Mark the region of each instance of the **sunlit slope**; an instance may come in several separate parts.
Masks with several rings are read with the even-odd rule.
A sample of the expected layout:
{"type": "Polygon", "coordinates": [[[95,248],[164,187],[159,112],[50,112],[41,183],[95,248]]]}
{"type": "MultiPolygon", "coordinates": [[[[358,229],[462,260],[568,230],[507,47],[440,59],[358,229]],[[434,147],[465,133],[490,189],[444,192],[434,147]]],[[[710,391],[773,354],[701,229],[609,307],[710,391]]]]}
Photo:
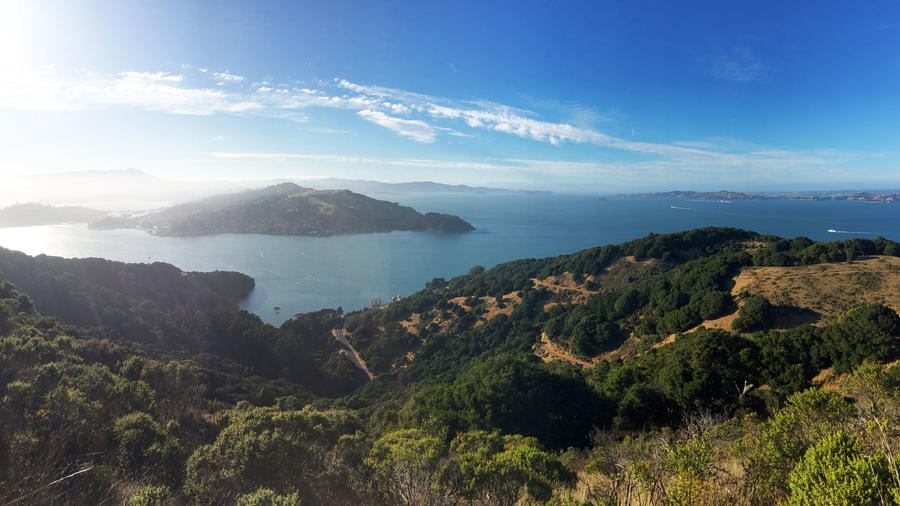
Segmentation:
{"type": "Polygon", "coordinates": [[[601,358],[612,359],[636,354],[671,342],[675,335],[704,327],[731,330],[747,297],[764,295],[770,307],[764,323],[735,329],[746,333],[773,328],[786,329],[809,323],[822,326],[862,303],[880,303],[897,310],[900,278],[900,251],[894,242],[879,239],[816,243],[803,237],[790,240],[738,230],[712,228],[665,235],[655,235],[620,245],[600,247],[554,258],[524,260],[503,264],[485,272],[476,267],[468,276],[430,282],[427,289],[377,311],[365,311],[347,315],[346,324],[356,341],[355,345],[377,374],[408,367],[422,345],[427,349],[431,341],[446,342],[469,332],[490,333],[484,327],[493,321],[501,327],[515,320],[525,320],[531,325],[524,338],[543,360],[563,359],[586,367],[601,358]]]}

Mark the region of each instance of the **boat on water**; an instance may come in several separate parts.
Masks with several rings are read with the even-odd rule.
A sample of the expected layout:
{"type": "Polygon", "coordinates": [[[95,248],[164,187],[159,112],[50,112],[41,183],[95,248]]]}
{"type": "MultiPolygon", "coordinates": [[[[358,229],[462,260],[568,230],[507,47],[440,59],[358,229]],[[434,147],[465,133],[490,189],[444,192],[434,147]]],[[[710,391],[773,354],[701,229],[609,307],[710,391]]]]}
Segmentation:
{"type": "Polygon", "coordinates": [[[834,229],[828,229],[827,232],[832,233],[837,233],[838,231],[834,229]]]}

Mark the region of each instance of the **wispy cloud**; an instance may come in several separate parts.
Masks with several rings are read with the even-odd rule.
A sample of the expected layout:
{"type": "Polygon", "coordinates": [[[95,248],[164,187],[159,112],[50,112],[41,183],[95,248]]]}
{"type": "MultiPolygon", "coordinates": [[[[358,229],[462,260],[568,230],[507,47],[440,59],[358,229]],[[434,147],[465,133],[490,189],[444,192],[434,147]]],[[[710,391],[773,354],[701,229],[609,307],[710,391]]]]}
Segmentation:
{"type": "Polygon", "coordinates": [[[749,47],[744,45],[739,45],[728,48],[716,55],[710,68],[711,75],[719,79],[742,83],[757,81],[763,78],[768,68],[762,64],[749,47]]]}
{"type": "Polygon", "coordinates": [[[671,144],[687,147],[710,150],[716,149],[717,145],[712,142],[706,141],[675,141],[671,144]]]}
{"type": "Polygon", "coordinates": [[[422,121],[418,120],[407,120],[390,116],[382,112],[369,109],[365,109],[356,114],[369,121],[394,131],[400,135],[414,140],[419,142],[428,143],[434,142],[436,135],[434,128],[422,121]]]}
{"type": "Polygon", "coordinates": [[[67,78],[62,78],[51,69],[39,69],[34,71],[22,72],[9,76],[0,83],[0,108],[72,111],[111,106],[125,106],[174,114],[193,115],[209,115],[219,113],[240,113],[263,112],[263,105],[247,96],[210,88],[186,86],[184,76],[162,72],[141,72],[129,71],[111,75],[94,73],[82,70],[67,78]]]}
{"type": "Polygon", "coordinates": [[[818,173],[840,171],[839,165],[847,159],[828,152],[795,152],[767,149],[761,149],[752,152],[739,154],[725,154],[715,157],[694,156],[672,157],[658,160],[631,162],[605,162],[508,158],[486,158],[466,160],[361,157],[324,154],[296,153],[208,152],[200,155],[225,160],[266,160],[278,163],[293,161],[303,162],[297,168],[312,166],[358,168],[369,169],[381,167],[419,168],[431,171],[444,170],[467,170],[498,173],[535,174],[575,178],[600,184],[611,181],[642,180],[662,181],[695,177],[704,182],[722,181],[739,179],[754,184],[767,180],[776,180],[788,173],[797,178],[814,178],[818,173]]]}
{"type": "Polygon", "coordinates": [[[214,77],[218,79],[223,81],[240,82],[247,80],[244,76],[239,75],[230,73],[226,71],[224,72],[218,72],[213,74],[214,77]]]}
{"type": "MultiPolygon", "coordinates": [[[[565,161],[539,162],[480,160],[466,167],[475,170],[516,171],[591,177],[612,174],[639,174],[647,176],[669,173],[691,174],[704,173],[762,174],[791,171],[802,173],[833,167],[844,159],[843,155],[831,151],[793,152],[722,139],[682,140],[666,143],[629,140],[610,135],[590,126],[544,120],[533,111],[487,101],[451,99],[391,88],[359,84],[339,79],[302,86],[232,79],[224,81],[215,73],[186,67],[179,73],[129,71],[115,74],[103,74],[81,71],[65,75],[48,68],[14,75],[0,81],[0,108],[69,111],[97,108],[124,107],[182,115],[253,115],[308,122],[311,109],[324,108],[348,111],[358,118],[384,127],[404,138],[421,143],[433,143],[442,138],[471,136],[486,133],[503,134],[559,146],[569,143],[599,146],[604,159],[622,158],[628,162],[594,163],[565,161]],[[617,158],[616,149],[629,155],[617,158]]],[[[454,168],[448,161],[395,160],[384,164],[429,167],[436,163],[445,168],[454,168]]],[[[729,71],[732,80],[753,79],[759,73],[752,66],[747,69],[729,71]]],[[[321,133],[347,133],[340,131],[310,125],[309,131],[321,133]]],[[[299,156],[279,154],[271,159],[303,159],[299,156]]]]}
{"type": "Polygon", "coordinates": [[[577,126],[590,128],[600,123],[613,121],[613,114],[609,113],[604,113],[576,101],[565,101],[549,98],[538,98],[527,95],[521,95],[521,97],[529,107],[557,112],[565,117],[570,122],[577,126]]]}
{"type": "Polygon", "coordinates": [[[198,71],[191,76],[161,72],[125,72],[117,74],[101,74],[82,70],[72,75],[60,75],[49,68],[31,73],[17,75],[0,83],[0,108],[13,108],[47,110],[80,110],[95,107],[123,106],[183,115],[249,114],[307,122],[309,108],[328,108],[354,111],[361,118],[388,128],[402,136],[418,142],[432,143],[441,135],[466,136],[459,128],[501,133],[559,146],[565,143],[590,144],[637,153],[668,155],[695,152],[697,148],[676,145],[627,141],[587,127],[542,120],[534,112],[488,101],[458,100],[421,94],[397,89],[359,84],[340,79],[312,87],[300,87],[263,82],[245,86],[237,81],[237,76],[225,83],[214,73],[198,71]]]}
{"type": "Polygon", "coordinates": [[[696,149],[664,144],[628,141],[608,135],[593,129],[574,126],[570,124],[545,121],[536,118],[534,112],[486,101],[462,101],[432,96],[384,87],[362,85],[339,79],[336,83],[342,88],[354,92],[356,97],[368,100],[382,100],[382,103],[403,105],[411,111],[428,116],[435,120],[448,120],[463,124],[471,129],[488,130],[553,144],[558,146],[564,143],[585,143],[639,153],[654,154],[667,154],[696,152],[696,149]]]}

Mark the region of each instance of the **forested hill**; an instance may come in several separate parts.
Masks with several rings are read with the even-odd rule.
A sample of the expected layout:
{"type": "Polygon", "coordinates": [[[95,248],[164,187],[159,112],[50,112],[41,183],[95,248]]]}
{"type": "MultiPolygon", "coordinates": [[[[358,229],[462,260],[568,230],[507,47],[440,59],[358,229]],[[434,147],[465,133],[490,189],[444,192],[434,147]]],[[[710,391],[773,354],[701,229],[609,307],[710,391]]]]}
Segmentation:
{"type": "Polygon", "coordinates": [[[314,190],[289,183],[284,183],[265,188],[218,196],[179,205],[142,215],[111,217],[91,223],[92,228],[139,228],[158,235],[189,236],[223,233],[256,233],[261,234],[326,236],[344,234],[387,232],[398,230],[425,231],[437,233],[458,233],[472,231],[475,227],[456,216],[431,212],[422,214],[411,208],[390,202],[378,200],[345,190],[314,190]]]}
{"type": "Polygon", "coordinates": [[[520,260],[446,280],[431,279],[424,290],[384,307],[343,315],[338,309],[300,315],[275,328],[236,308],[233,302],[253,285],[236,273],[189,274],[163,264],[137,266],[99,260],[66,260],[0,251],[0,278],[17,281],[0,285],[0,503],[263,504],[751,504],[888,504],[900,497],[896,452],[900,442],[900,368],[895,366],[900,338],[900,244],[882,239],[817,243],[805,238],[784,239],[735,229],[711,228],[650,237],[552,258],[520,260]],[[350,358],[355,350],[375,377],[371,381],[350,358]],[[332,335],[346,336],[354,349],[345,348],[332,335]],[[90,329],[66,324],[82,317],[90,329]]]}
{"type": "Polygon", "coordinates": [[[35,257],[0,248],[0,279],[12,282],[18,290],[27,293],[36,311],[58,319],[64,323],[93,329],[93,333],[146,346],[162,352],[202,358],[205,363],[217,365],[221,359],[235,364],[244,374],[289,380],[301,388],[319,395],[328,396],[348,394],[364,382],[364,377],[340,351],[331,334],[332,328],[338,326],[341,318],[340,311],[327,310],[301,315],[278,328],[264,323],[257,317],[238,308],[237,303],[252,291],[255,284],[253,279],[241,273],[219,271],[206,273],[185,272],[165,263],[129,264],[101,259],[66,259],[42,255],[35,257]]]}

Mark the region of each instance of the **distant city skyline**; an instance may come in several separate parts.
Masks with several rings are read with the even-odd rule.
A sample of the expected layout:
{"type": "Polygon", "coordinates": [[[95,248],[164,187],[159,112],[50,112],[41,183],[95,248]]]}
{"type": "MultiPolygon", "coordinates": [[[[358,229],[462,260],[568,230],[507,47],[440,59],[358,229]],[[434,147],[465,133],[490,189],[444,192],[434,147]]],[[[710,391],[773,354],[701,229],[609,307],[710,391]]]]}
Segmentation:
{"type": "Polygon", "coordinates": [[[607,193],[675,189],[756,191],[900,188],[900,6],[889,1],[856,5],[827,2],[806,8],[777,2],[733,3],[605,2],[425,3],[283,2],[152,2],[8,0],[0,3],[0,177],[79,170],[136,169],[162,178],[218,180],[331,177],[395,182],[427,180],[450,184],[607,193]]]}

